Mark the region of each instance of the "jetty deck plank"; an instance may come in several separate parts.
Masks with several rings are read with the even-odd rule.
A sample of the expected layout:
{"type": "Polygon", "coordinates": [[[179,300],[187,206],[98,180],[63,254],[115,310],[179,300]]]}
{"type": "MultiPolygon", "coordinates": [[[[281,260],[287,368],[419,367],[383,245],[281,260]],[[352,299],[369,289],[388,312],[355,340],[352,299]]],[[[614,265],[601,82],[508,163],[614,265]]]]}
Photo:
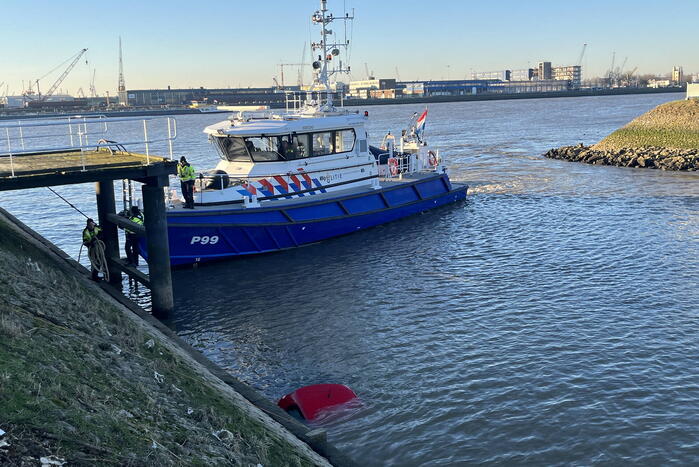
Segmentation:
{"type": "Polygon", "coordinates": [[[176,173],[176,162],[164,157],[118,151],[111,152],[104,147],[98,150],[84,151],[66,151],[34,153],[0,157],[0,191],[36,187],[128,178],[135,179],[176,173]]]}

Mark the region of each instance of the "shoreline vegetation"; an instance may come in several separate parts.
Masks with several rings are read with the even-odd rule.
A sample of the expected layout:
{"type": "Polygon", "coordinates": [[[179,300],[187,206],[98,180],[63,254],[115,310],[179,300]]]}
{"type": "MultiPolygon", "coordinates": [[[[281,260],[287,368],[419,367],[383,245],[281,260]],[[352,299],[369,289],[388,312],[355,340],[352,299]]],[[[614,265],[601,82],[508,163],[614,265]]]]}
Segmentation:
{"type": "Polygon", "coordinates": [[[0,262],[3,266],[0,285],[0,465],[19,466],[48,464],[87,465],[330,465],[325,459],[211,373],[159,330],[113,299],[85,276],[78,273],[0,213],[0,262]]]}
{"type": "Polygon", "coordinates": [[[654,168],[663,170],[684,171],[699,171],[699,100],[682,100],[669,102],[658,106],[635,119],[594,145],[588,146],[581,144],[551,149],[543,155],[548,158],[599,165],[610,165],[622,167],[654,168]]]}

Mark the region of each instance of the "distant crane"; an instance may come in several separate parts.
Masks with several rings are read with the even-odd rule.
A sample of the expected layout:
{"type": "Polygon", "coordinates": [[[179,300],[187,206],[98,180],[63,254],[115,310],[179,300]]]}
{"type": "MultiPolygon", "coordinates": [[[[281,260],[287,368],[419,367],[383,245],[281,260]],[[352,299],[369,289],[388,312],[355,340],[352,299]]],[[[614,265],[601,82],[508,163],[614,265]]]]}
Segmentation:
{"type": "Polygon", "coordinates": [[[615,52],[613,52],[612,55],[612,60],[610,68],[607,73],[607,77],[610,88],[613,84],[615,77],[614,67],[615,63],[615,52]]]}
{"type": "Polygon", "coordinates": [[[619,76],[623,74],[623,71],[626,65],[628,58],[628,56],[626,56],[623,61],[621,66],[617,71],[617,73],[619,76]]]}
{"type": "Polygon", "coordinates": [[[372,80],[374,79],[373,70],[370,74],[369,68],[367,63],[365,61],[364,65],[367,78],[367,80],[372,80]]]}
{"type": "Polygon", "coordinates": [[[285,89],[284,72],[284,67],[287,66],[298,66],[302,67],[305,66],[305,63],[281,63],[283,64],[279,64],[280,70],[281,85],[281,89],[285,89]]]}
{"type": "Polygon", "coordinates": [[[581,66],[582,64],[583,58],[588,44],[586,43],[584,43],[580,54],[576,63],[577,66],[581,66]]]}
{"type": "Polygon", "coordinates": [[[276,77],[274,77],[272,78],[275,85],[276,89],[281,89],[281,87],[276,77]]]}
{"type": "Polygon", "coordinates": [[[303,50],[301,58],[301,61],[302,65],[298,68],[297,84],[299,87],[299,89],[303,88],[304,74],[307,62],[306,59],[307,59],[306,54],[306,47],[307,45],[305,41],[304,43],[303,50]]]}
{"type": "Polygon", "coordinates": [[[95,98],[98,97],[98,96],[95,85],[95,79],[96,69],[93,69],[92,79],[91,80],[89,88],[90,96],[91,98],[95,98]]]}
{"type": "MultiPolygon", "coordinates": [[[[83,48],[75,56],[70,58],[59,65],[40,78],[35,81],[37,89],[37,98],[32,100],[40,102],[46,101],[56,90],[85,53],[89,49],[83,48]],[[64,64],[67,61],[72,59],[72,61],[44,95],[41,94],[39,86],[39,81],[44,78],[64,64]]],[[[32,89],[30,80],[29,86],[29,90],[24,93],[26,97],[33,98],[34,91],[32,89]]]]}
{"type": "MultiPolygon", "coordinates": [[[[118,93],[125,93],[126,89],[123,69],[122,46],[121,37],[119,37],[119,57],[118,68],[119,66],[118,75],[118,93]]],[[[126,105],[126,102],[120,102],[121,105],[126,105]]]]}
{"type": "Polygon", "coordinates": [[[400,77],[399,71],[397,65],[395,68],[396,78],[398,82],[402,81],[400,77]]]}

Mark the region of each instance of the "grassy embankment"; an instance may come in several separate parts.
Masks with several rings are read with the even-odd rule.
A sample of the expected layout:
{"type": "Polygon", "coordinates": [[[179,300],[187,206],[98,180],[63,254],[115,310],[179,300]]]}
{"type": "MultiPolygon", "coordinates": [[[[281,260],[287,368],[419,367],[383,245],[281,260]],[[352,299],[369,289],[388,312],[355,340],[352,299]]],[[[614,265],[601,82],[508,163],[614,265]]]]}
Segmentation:
{"type": "Polygon", "coordinates": [[[0,425],[10,446],[0,447],[0,465],[36,465],[40,456],[54,455],[67,461],[69,465],[272,465],[307,465],[323,463],[323,459],[278,427],[219,380],[193,362],[190,357],[151,326],[106,297],[96,286],[58,266],[57,260],[25,239],[0,217],[0,425]]]}
{"type": "Polygon", "coordinates": [[[597,150],[618,150],[624,148],[640,148],[649,147],[675,149],[699,149],[699,100],[683,100],[665,103],[640,116],[621,128],[614,132],[591,148],[597,150]]]}

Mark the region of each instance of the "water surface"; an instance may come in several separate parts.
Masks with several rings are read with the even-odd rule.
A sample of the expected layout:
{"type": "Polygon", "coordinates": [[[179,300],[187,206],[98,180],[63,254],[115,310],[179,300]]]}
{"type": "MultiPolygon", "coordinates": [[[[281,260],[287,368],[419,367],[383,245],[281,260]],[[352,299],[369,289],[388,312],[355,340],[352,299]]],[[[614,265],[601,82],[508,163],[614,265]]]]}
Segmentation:
{"type": "MultiPolygon", "coordinates": [[[[363,404],[328,415],[317,424],[328,430],[330,441],[364,465],[436,465],[478,463],[526,464],[693,463],[699,461],[699,259],[699,179],[697,174],[595,166],[544,159],[540,154],[560,144],[593,143],[653,106],[682,96],[669,94],[430,104],[427,139],[450,159],[452,178],[472,186],[465,202],[334,240],[286,252],[231,261],[174,273],[177,310],[169,324],[184,338],[232,374],[275,399],[302,385],[330,382],[347,384],[359,394],[363,404]]],[[[82,218],[44,189],[1,195],[0,204],[77,257],[82,218]]],[[[199,169],[213,164],[213,153],[200,130],[221,115],[180,116],[179,152],[187,154],[199,169]]],[[[411,113],[424,109],[419,105],[370,106],[370,138],[378,143],[387,129],[397,135],[411,113]]],[[[94,206],[91,186],[61,187],[61,192],[88,210],[94,206]]]]}

